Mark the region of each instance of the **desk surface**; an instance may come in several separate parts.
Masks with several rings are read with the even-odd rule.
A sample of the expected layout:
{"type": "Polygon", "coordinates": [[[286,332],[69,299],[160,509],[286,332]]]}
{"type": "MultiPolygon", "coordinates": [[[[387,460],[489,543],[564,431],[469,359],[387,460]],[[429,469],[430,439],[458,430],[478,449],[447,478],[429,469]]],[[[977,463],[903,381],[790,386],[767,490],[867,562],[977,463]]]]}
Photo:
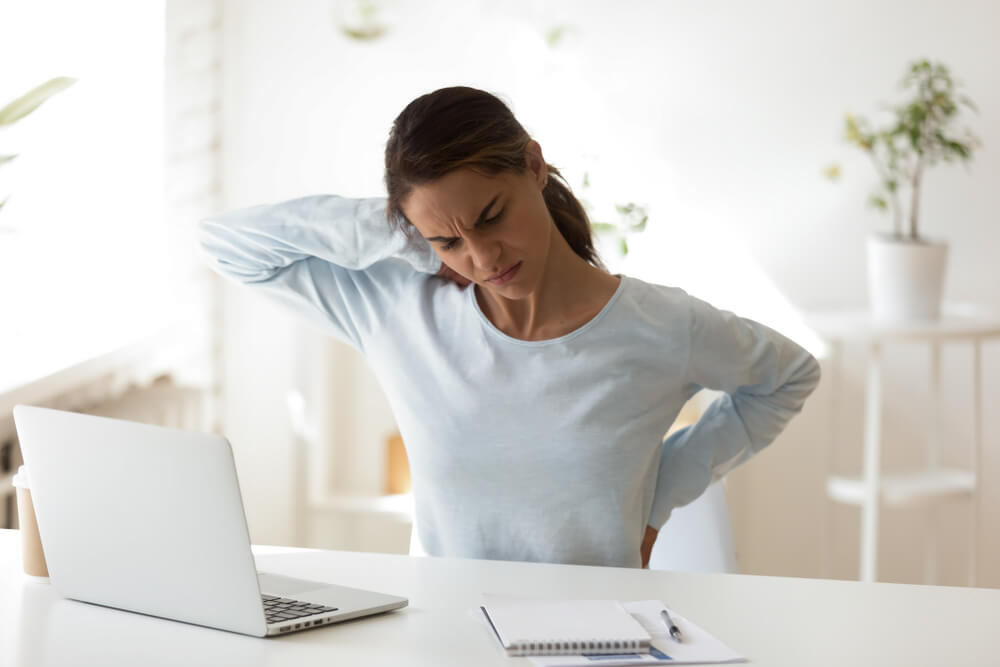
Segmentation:
{"type": "Polygon", "coordinates": [[[484,628],[466,612],[477,605],[482,591],[573,598],[661,599],[748,657],[754,666],[916,666],[950,664],[968,667],[1000,664],[1000,648],[996,641],[995,620],[1000,609],[1000,590],[717,574],[697,574],[647,570],[401,556],[254,546],[259,569],[407,596],[411,605],[401,610],[272,639],[260,639],[59,599],[49,585],[35,583],[22,576],[18,531],[0,530],[0,665],[37,666],[116,665],[224,665],[259,666],[356,665],[375,666],[530,665],[526,658],[506,658],[484,628]]]}

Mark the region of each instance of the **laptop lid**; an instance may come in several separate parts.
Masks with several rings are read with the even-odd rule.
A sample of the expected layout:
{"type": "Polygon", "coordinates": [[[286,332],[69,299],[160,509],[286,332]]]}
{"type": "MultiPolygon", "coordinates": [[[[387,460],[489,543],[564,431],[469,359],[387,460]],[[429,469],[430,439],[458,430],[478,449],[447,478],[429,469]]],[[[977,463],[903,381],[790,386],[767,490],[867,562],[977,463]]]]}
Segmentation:
{"type": "Polygon", "coordinates": [[[256,636],[266,635],[264,614],[231,447],[221,436],[19,404],[13,410],[16,429],[31,480],[31,491],[52,586],[64,597],[256,636]]]}

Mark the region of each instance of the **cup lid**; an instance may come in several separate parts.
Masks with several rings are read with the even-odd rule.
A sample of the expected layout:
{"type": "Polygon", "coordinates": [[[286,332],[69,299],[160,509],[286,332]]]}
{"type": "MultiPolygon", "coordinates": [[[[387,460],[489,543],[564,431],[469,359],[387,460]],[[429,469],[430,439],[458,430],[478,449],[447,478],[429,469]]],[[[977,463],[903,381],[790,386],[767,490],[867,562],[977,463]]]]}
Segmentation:
{"type": "Polygon", "coordinates": [[[30,488],[29,478],[26,467],[27,466],[21,465],[13,478],[12,482],[14,487],[28,489],[30,488]]]}

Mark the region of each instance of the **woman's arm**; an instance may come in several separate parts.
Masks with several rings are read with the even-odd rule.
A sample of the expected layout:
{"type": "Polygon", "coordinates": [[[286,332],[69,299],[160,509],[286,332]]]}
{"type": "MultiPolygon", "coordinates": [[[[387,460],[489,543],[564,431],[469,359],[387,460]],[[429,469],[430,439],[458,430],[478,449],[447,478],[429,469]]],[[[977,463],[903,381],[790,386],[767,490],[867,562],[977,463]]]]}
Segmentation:
{"type": "Polygon", "coordinates": [[[640,548],[641,562],[641,568],[647,568],[650,560],[652,550],[658,535],[658,531],[650,526],[646,525],[645,532],[640,548]]]}
{"type": "Polygon", "coordinates": [[[385,216],[385,198],[352,199],[335,195],[312,195],[275,204],[264,204],[230,211],[200,220],[198,226],[200,247],[214,270],[227,278],[249,286],[301,314],[336,338],[361,348],[363,337],[377,328],[394,299],[401,281],[412,280],[416,273],[434,274],[443,268],[429,244],[418,235],[412,240],[391,228],[385,216]]]}
{"type": "Polygon", "coordinates": [[[689,343],[685,380],[690,396],[703,387],[726,392],[710,405],[695,424],[675,432],[662,445],[658,482],[648,525],[658,530],[667,521],[672,510],[696,499],[713,482],[769,445],[800,410],[820,380],[820,366],[814,357],[801,346],[765,325],[715,308],[706,302],[690,296],[689,343]]]}

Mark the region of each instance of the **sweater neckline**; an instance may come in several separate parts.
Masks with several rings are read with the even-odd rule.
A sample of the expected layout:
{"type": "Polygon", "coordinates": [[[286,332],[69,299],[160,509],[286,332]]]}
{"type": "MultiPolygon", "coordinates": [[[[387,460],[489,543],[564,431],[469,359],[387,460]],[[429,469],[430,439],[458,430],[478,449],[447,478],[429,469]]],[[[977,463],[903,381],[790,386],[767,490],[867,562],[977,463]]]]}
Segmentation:
{"type": "Polygon", "coordinates": [[[483,326],[494,335],[505,341],[522,346],[533,347],[538,347],[565,342],[585,332],[597,324],[608,312],[624,290],[628,276],[619,273],[614,275],[620,279],[619,284],[614,292],[607,302],[596,315],[579,327],[561,336],[554,338],[538,340],[526,340],[513,337],[503,332],[490,321],[482,311],[475,296],[475,290],[473,286],[466,290],[469,295],[469,299],[483,326]]]}

